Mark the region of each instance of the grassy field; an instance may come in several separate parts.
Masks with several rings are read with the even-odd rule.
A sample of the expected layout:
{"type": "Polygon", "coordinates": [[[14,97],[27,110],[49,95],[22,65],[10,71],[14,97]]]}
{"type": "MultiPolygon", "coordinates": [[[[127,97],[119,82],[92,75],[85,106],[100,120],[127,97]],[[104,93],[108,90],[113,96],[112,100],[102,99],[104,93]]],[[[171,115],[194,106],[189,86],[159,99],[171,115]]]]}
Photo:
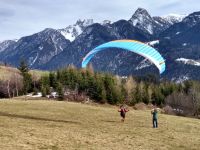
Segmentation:
{"type": "Polygon", "coordinates": [[[0,150],[36,150],[38,149],[43,150],[47,149],[52,150],[88,149],[99,150],[118,150],[122,149],[141,150],[145,149],[148,150],[182,150],[184,149],[189,150],[200,149],[200,120],[159,114],[159,128],[153,130],[151,123],[151,115],[149,111],[139,111],[131,110],[127,114],[126,122],[121,123],[117,107],[104,105],[99,106],[97,105],[89,105],[76,103],[41,100],[30,101],[18,100],[0,100],[0,150]]]}

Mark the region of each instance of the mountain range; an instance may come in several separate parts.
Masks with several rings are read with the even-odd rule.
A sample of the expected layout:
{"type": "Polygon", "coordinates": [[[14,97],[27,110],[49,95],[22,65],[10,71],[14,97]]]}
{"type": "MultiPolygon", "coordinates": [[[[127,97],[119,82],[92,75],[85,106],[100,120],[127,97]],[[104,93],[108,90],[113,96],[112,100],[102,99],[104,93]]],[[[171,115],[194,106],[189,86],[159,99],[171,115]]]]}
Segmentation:
{"type": "MultiPolygon", "coordinates": [[[[148,43],[159,51],[166,61],[166,71],[159,77],[165,78],[179,82],[188,79],[200,79],[199,72],[200,74],[200,12],[195,12],[188,15],[182,15],[172,14],[160,17],[158,16],[151,16],[144,8],[138,8],[128,21],[123,19],[113,22],[106,20],[101,23],[94,22],[92,19],[79,20],[74,24],[62,29],[57,29],[47,28],[42,31],[29,36],[23,37],[18,40],[9,40],[0,42],[0,62],[10,64],[18,67],[20,60],[25,59],[32,69],[53,70],[65,67],[72,64],[79,68],[83,58],[88,52],[100,44],[113,40],[122,39],[133,39],[148,43]]],[[[155,74],[159,76],[158,69],[147,60],[140,56],[128,51],[122,51],[119,49],[111,49],[96,54],[91,63],[96,71],[102,71],[111,72],[123,76],[134,75],[155,74]]]]}

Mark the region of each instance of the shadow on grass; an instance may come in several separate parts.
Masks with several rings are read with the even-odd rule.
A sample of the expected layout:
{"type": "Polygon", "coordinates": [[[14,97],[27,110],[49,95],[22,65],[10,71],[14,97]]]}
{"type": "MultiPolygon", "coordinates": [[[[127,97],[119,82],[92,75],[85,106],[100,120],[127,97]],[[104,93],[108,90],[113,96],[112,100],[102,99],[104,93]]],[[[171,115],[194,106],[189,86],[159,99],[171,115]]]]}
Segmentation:
{"type": "Polygon", "coordinates": [[[100,121],[111,123],[119,123],[120,121],[107,120],[102,120],[100,121]]]}
{"type": "Polygon", "coordinates": [[[58,120],[46,118],[42,118],[38,117],[30,116],[23,115],[11,114],[3,112],[0,112],[0,116],[3,116],[15,118],[27,119],[36,120],[43,121],[58,122],[65,123],[78,124],[82,124],[79,122],[72,121],[62,120],[58,120]]]}

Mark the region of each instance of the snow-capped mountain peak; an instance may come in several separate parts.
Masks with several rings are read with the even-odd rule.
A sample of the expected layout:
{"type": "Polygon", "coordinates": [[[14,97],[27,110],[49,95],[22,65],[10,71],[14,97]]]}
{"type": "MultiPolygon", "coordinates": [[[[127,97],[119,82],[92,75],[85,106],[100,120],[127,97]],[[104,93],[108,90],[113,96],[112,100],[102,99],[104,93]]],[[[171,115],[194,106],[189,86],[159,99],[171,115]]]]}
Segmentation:
{"type": "Polygon", "coordinates": [[[3,41],[0,41],[0,52],[2,52],[11,45],[15,43],[15,41],[11,40],[7,40],[3,41]]]}
{"type": "Polygon", "coordinates": [[[195,12],[191,14],[186,17],[181,21],[185,23],[187,24],[187,25],[191,27],[199,23],[200,23],[200,12],[195,12]]]}
{"type": "Polygon", "coordinates": [[[172,24],[180,22],[188,15],[184,14],[174,14],[173,13],[160,17],[163,19],[167,21],[172,24]]]}
{"type": "Polygon", "coordinates": [[[181,22],[187,15],[170,14],[165,16],[159,17],[158,16],[152,17],[150,15],[146,10],[142,8],[138,8],[133,15],[129,21],[136,27],[152,35],[153,34],[158,34],[162,32],[163,31],[168,28],[175,23],[181,22]]]}
{"type": "Polygon", "coordinates": [[[109,20],[105,20],[100,24],[104,26],[105,25],[107,25],[113,23],[109,20]]]}
{"type": "Polygon", "coordinates": [[[63,29],[60,29],[58,30],[66,39],[71,41],[71,42],[75,40],[75,38],[81,34],[85,28],[93,24],[94,23],[93,19],[87,19],[81,20],[79,19],[74,25],[70,25],[67,27],[63,29]]]}
{"type": "Polygon", "coordinates": [[[152,18],[147,11],[148,10],[146,10],[142,8],[138,8],[133,15],[129,21],[134,25],[132,26],[134,26],[143,30],[147,32],[148,33],[153,34],[153,22],[154,22],[152,18]]]}
{"type": "Polygon", "coordinates": [[[81,27],[82,28],[86,27],[94,23],[93,19],[82,19],[84,20],[79,19],[79,21],[78,19],[75,25],[76,26],[77,25],[81,27]]]}
{"type": "Polygon", "coordinates": [[[135,11],[134,16],[144,16],[151,17],[146,9],[142,8],[139,8],[135,11]]]}

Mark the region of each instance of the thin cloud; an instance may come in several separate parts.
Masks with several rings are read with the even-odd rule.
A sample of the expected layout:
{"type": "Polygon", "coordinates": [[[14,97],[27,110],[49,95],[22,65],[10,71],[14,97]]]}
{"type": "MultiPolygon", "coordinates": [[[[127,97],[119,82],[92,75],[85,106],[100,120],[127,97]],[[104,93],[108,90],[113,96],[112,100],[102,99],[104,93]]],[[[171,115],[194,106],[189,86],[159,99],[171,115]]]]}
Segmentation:
{"type": "Polygon", "coordinates": [[[3,18],[14,16],[14,11],[10,9],[4,8],[0,8],[0,17],[4,17],[3,18]]]}
{"type": "Polygon", "coordinates": [[[178,8],[176,7],[180,5],[180,2],[172,2],[174,3],[170,3],[162,6],[157,9],[164,10],[162,9],[167,10],[165,9],[169,10],[168,9],[178,8]]]}

